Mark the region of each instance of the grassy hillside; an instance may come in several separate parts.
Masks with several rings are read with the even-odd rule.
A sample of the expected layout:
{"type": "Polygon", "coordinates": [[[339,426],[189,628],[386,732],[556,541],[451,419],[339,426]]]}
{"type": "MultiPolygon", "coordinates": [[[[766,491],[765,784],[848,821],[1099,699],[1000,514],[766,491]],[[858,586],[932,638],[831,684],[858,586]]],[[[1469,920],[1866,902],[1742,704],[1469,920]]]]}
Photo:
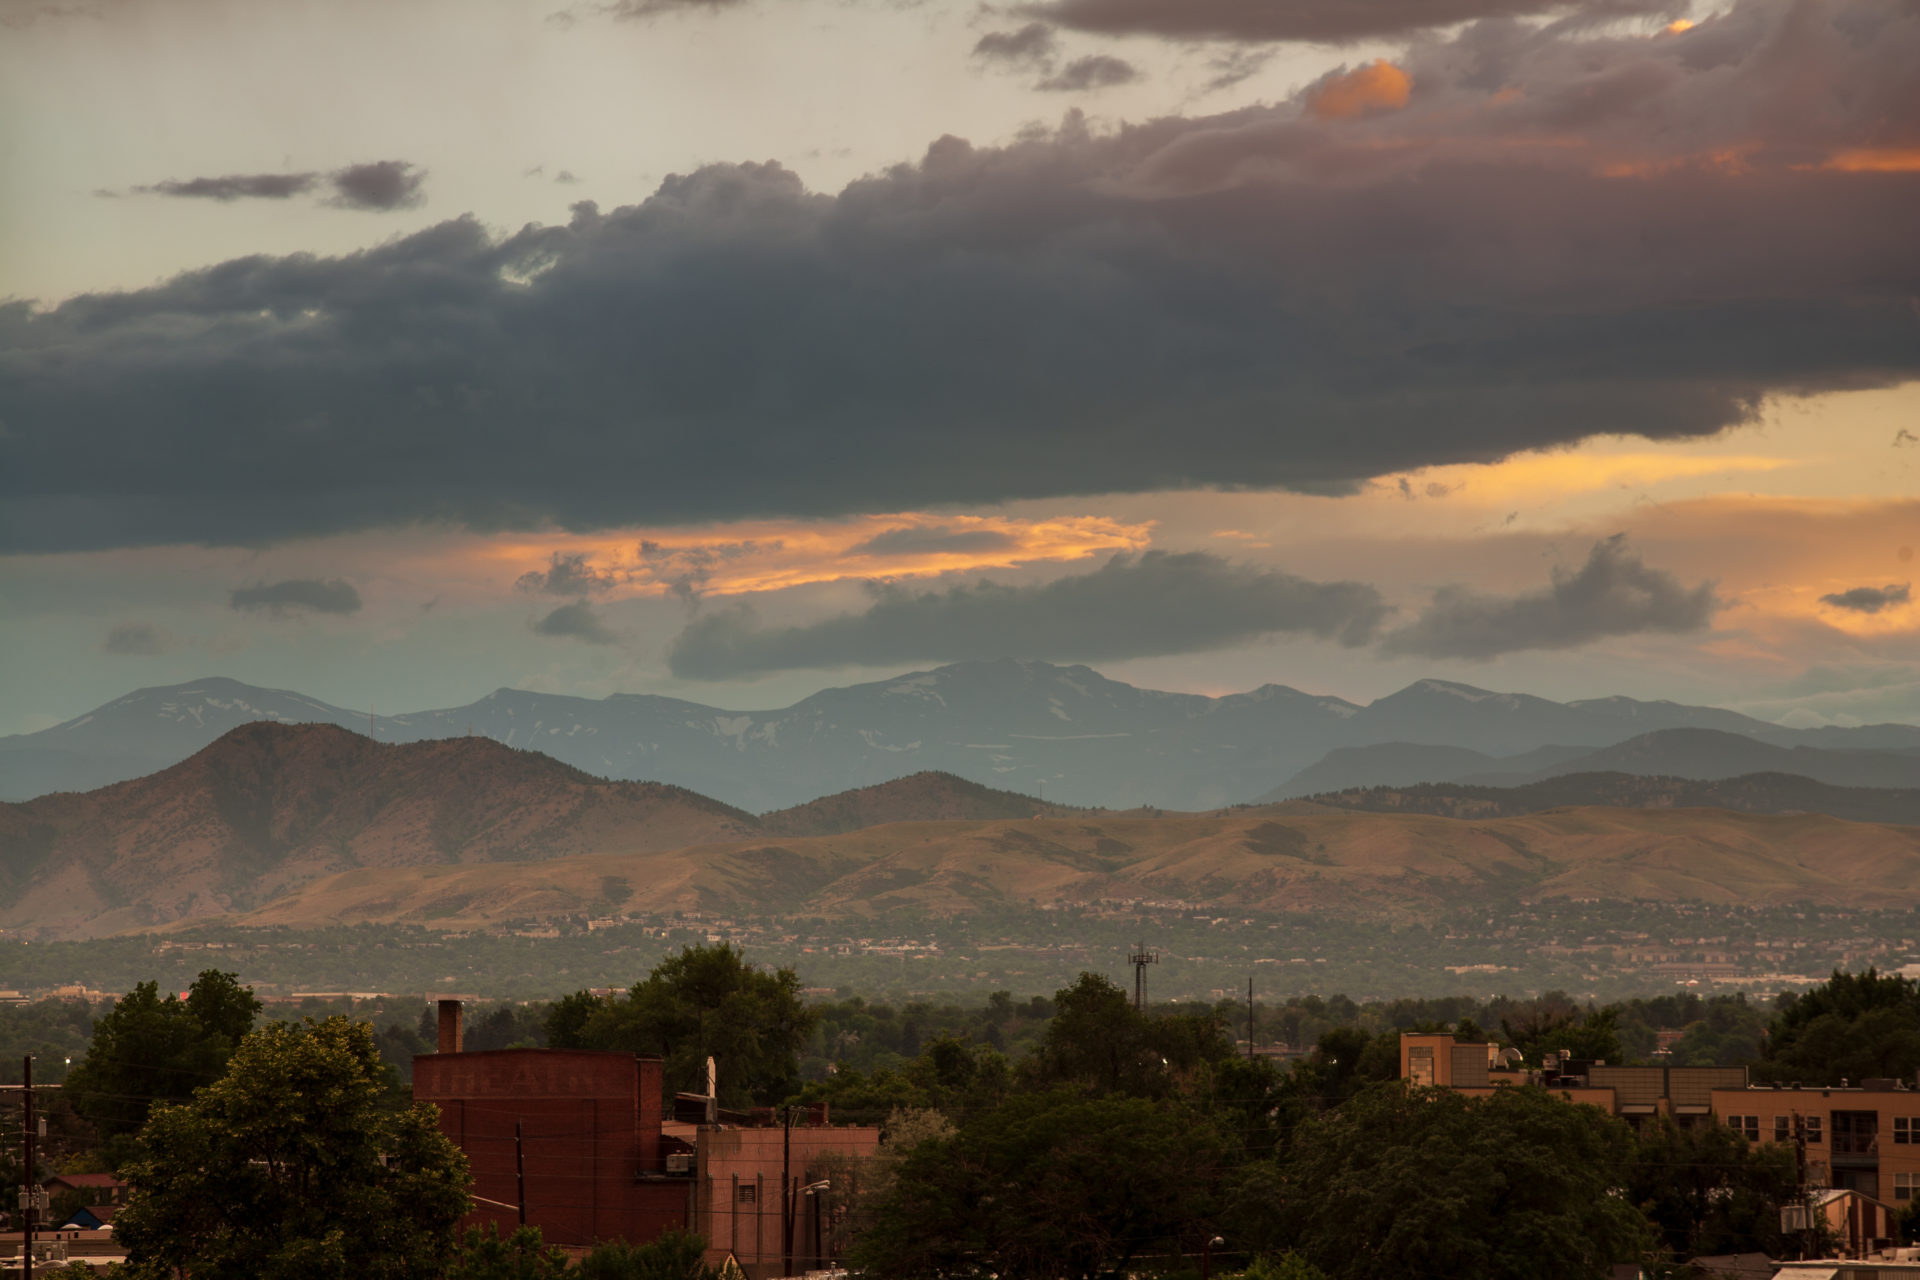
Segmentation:
{"type": "Polygon", "coordinates": [[[537,864],[364,869],[321,880],[243,917],[245,923],[307,926],[364,920],[476,927],[500,920],[560,914],[689,909],[859,917],[904,908],[953,913],[991,904],[1045,905],[1138,899],[1272,910],[1315,909],[1358,920],[1404,919],[1499,892],[1530,898],[1602,898],[1774,905],[1804,901],[1841,906],[1909,907],[1920,903],[1920,829],[1850,823],[1819,815],[1752,815],[1713,810],[1579,808],[1483,822],[1427,816],[1255,810],[1235,814],[894,824],[841,835],[700,845],[672,851],[613,851],[537,864]]]}

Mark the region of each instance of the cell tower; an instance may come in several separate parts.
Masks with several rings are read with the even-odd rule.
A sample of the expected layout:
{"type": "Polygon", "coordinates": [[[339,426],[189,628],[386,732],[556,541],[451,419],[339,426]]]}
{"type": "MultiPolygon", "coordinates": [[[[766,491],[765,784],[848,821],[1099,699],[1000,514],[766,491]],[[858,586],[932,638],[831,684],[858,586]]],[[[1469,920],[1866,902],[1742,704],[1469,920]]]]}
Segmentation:
{"type": "Polygon", "coordinates": [[[1129,955],[1129,962],[1135,969],[1134,1005],[1136,1012],[1143,1011],[1145,992],[1145,969],[1147,965],[1157,963],[1158,957],[1157,952],[1146,949],[1142,943],[1129,955]]]}

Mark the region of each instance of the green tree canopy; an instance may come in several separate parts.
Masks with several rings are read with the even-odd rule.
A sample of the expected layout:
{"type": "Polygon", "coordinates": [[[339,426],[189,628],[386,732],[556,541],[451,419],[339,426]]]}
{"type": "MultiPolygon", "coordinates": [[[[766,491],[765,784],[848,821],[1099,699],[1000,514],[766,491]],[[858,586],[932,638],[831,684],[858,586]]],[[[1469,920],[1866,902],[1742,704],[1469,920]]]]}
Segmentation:
{"type": "Polygon", "coordinates": [[[1503,1018],[1501,1025],[1506,1038],[1521,1052],[1529,1064],[1540,1065],[1544,1052],[1555,1051],[1589,1061],[1623,1062],[1624,1054],[1618,1028],[1618,1009],[1610,1006],[1598,1009],[1589,1006],[1583,1016],[1576,1017],[1571,1013],[1536,1012],[1513,1020],[1503,1018]]]}
{"type": "Polygon", "coordinates": [[[1627,1185],[1628,1200],[1640,1207],[1659,1232],[1667,1250],[1676,1258],[1748,1252],[1782,1256],[1779,1208],[1798,1194],[1797,1173],[1792,1147],[1778,1143],[1754,1144],[1725,1125],[1706,1123],[1683,1129],[1663,1118],[1644,1127],[1637,1137],[1627,1185]]]}
{"type": "Polygon", "coordinates": [[[496,1223],[489,1222],[483,1227],[471,1227],[465,1232],[459,1252],[445,1271],[443,1280],[559,1280],[568,1273],[570,1262],[565,1252],[557,1247],[545,1245],[538,1227],[521,1226],[507,1237],[500,1237],[496,1223]]]}
{"type": "Polygon", "coordinates": [[[1202,1065],[1232,1056],[1233,1046],[1215,1012],[1149,1015],[1135,1010],[1126,994],[1102,975],[1083,972],[1076,983],[1055,993],[1055,1015],[1025,1064],[1030,1082],[1045,1086],[1073,1084],[1098,1092],[1115,1092],[1143,1096],[1163,1096],[1202,1065]]]}
{"type": "Polygon", "coordinates": [[[916,1059],[897,1069],[884,1067],[867,1074],[850,1068],[804,1086],[792,1100],[802,1103],[830,1102],[834,1119],[843,1123],[880,1124],[896,1111],[936,1110],[959,1118],[999,1104],[1012,1086],[1012,1070],[1004,1054],[944,1035],[930,1042],[916,1059]]]}
{"type": "Polygon", "coordinates": [[[145,1123],[154,1102],[186,1100],[198,1088],[217,1079],[237,1045],[248,1034],[261,1006],[250,989],[239,986],[233,973],[207,969],[194,981],[185,1002],[170,994],[163,1001],[154,982],[140,983],[97,1022],[85,1058],[70,1072],[64,1092],[76,1110],[107,1139],[136,1133],[145,1123]]]}
{"type": "Polygon", "coordinates": [[[334,1017],[318,1022],[271,1024],[243,1039],[220,1079],[200,1090],[190,1104],[157,1106],[141,1136],[145,1155],[125,1170],[134,1191],[114,1223],[117,1239],[128,1249],[127,1280],[160,1280],[190,1273],[197,1280],[426,1280],[438,1276],[454,1245],[456,1222],[470,1207],[466,1158],[437,1128],[434,1109],[420,1105],[395,1115],[380,1108],[384,1071],[368,1025],[334,1017]]]}
{"type": "Polygon", "coordinates": [[[716,1058],[721,1101],[730,1108],[777,1102],[791,1093],[798,1077],[798,1056],[809,1041],[816,1015],[800,999],[799,981],[791,967],[768,974],[747,963],[742,952],[724,944],[688,947],[664,960],[626,995],[601,1002],[585,991],[561,1000],[548,1020],[547,1031],[551,1047],[620,1050],[663,1057],[668,1090],[704,1092],[706,1057],[716,1058]]]}
{"type": "Polygon", "coordinates": [[[1180,1106],[1117,1095],[1089,1096],[1076,1088],[1018,1095],[972,1120],[953,1136],[929,1138],[901,1154],[847,1257],[855,1269],[875,1276],[1032,1277],[1047,1280],[1094,1280],[1128,1274],[1137,1258],[1194,1252],[1213,1229],[1213,1199],[1224,1147],[1213,1127],[1180,1106]]]}
{"type": "Polygon", "coordinates": [[[718,1273],[703,1261],[708,1242],[698,1234],[670,1229],[655,1239],[634,1245],[621,1241],[604,1242],[581,1258],[573,1274],[581,1280],[713,1280],[718,1273]]]}
{"type": "Polygon", "coordinates": [[[1799,995],[1782,994],[1762,1049],[1762,1061],[1752,1070],[1755,1080],[1833,1084],[1843,1078],[1906,1077],[1920,1069],[1920,982],[1868,969],[1863,973],[1834,972],[1828,982],[1799,995]]]}
{"type": "Polygon", "coordinates": [[[1330,1113],[1302,1124],[1277,1162],[1249,1166],[1239,1179],[1225,1237],[1267,1254],[1291,1248],[1334,1280],[1369,1280],[1381,1276],[1472,1276],[1482,1280],[1600,1280],[1614,1263],[1639,1257],[1649,1235],[1645,1218],[1622,1194],[1634,1145],[1628,1127],[1593,1107],[1570,1104],[1540,1089],[1508,1087],[1481,1099],[1442,1089],[1413,1089],[1394,1083],[1366,1089],[1330,1113]]]}

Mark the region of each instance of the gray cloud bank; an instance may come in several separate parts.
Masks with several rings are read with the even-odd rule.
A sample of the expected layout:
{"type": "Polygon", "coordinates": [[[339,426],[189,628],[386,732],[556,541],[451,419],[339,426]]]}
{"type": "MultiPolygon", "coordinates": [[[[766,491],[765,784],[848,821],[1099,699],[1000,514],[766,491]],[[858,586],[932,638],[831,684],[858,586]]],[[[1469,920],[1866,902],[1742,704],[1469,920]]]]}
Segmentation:
{"type": "Polygon", "coordinates": [[[1523,650],[1564,649],[1627,634],[1691,632],[1706,628],[1719,604],[1709,583],[1686,588],[1669,572],[1649,568],[1618,535],[1594,545],[1585,564],[1575,572],[1555,571],[1548,589],[1503,597],[1448,587],[1410,624],[1382,633],[1390,611],[1374,587],[1358,582],[1313,582],[1277,570],[1238,565],[1206,552],[1117,554],[1099,569],[1035,585],[1011,586],[988,581],[931,591],[876,584],[869,608],[798,626],[763,627],[745,605],[713,612],[688,623],[670,648],[669,667],[679,678],[721,680],[785,670],[1012,657],[1082,661],[1114,660],[1212,651],[1278,635],[1307,635],[1353,647],[1375,643],[1386,654],[1481,660],[1523,650]]]}
{"type": "Polygon", "coordinates": [[[266,611],[278,614],[303,611],[333,614],[350,614],[360,610],[362,603],[359,593],[351,584],[343,580],[295,579],[235,589],[230,594],[230,606],[237,611],[266,611]]]}
{"type": "Polygon", "coordinates": [[[1902,583],[1877,587],[1861,587],[1820,597],[1820,602],[1838,608],[1859,613],[1874,614],[1907,604],[1910,600],[1910,584],[1902,583]]]}
{"type": "Polygon", "coordinates": [[[109,654],[124,656],[156,656],[167,652],[171,646],[168,634],[150,623],[122,623],[111,627],[102,645],[103,650],[109,654]]]}
{"type": "Polygon", "coordinates": [[[1373,587],[1351,582],[1316,583],[1274,570],[1237,566],[1209,553],[1149,551],[1138,555],[1117,554],[1098,570],[1025,587],[987,581],[924,593],[893,585],[876,586],[869,609],[802,626],[762,628],[745,607],[716,611],[692,621],[675,640],[669,655],[670,669],[681,678],[718,680],[788,669],[1003,657],[1097,660],[1209,651],[1278,633],[1308,634],[1354,646],[1368,641],[1387,611],[1373,587]]]}
{"type": "Polygon", "coordinates": [[[942,138],[923,157],[823,196],[777,165],[719,165],[667,180],[646,202],[500,238],[461,218],[344,258],[246,256],[140,290],[0,309],[0,552],[179,542],[239,544],[428,520],[492,530],[807,516],[1194,486],[1286,487],[1333,493],[1392,470],[1482,460],[1607,432],[1683,438],[1751,420],[1766,395],[1883,385],[1920,375],[1920,238],[1910,233],[1920,173],[1833,166],[1847,149],[1920,147],[1920,9],[1883,0],[1739,0],[1683,36],[1583,35],[1494,20],[1419,45],[1404,62],[1413,90],[1403,108],[1321,120],[1300,101],[1094,133],[1078,122],[995,149],[942,138]]]}
{"type": "Polygon", "coordinates": [[[334,192],[325,202],[339,207],[380,211],[414,207],[423,202],[424,170],[408,162],[388,160],[355,165],[326,173],[239,174],[172,180],[131,188],[133,193],[230,202],[243,199],[286,199],[318,190],[324,184],[334,192]]]}
{"type": "Polygon", "coordinates": [[[537,633],[548,636],[577,639],[592,644],[613,644],[617,639],[616,634],[604,624],[590,604],[583,600],[556,608],[533,624],[533,628],[537,633]]]}
{"type": "Polygon", "coordinates": [[[1299,41],[1342,43],[1484,19],[1551,15],[1582,24],[1680,11],[1685,7],[1671,0],[1053,0],[1024,6],[1023,11],[1076,30],[1111,35],[1147,35],[1181,39],[1211,39],[1254,42],[1299,41]]]}
{"type": "Polygon", "coordinates": [[[591,567],[587,554],[553,552],[548,569],[523,574],[516,581],[517,590],[534,593],[582,596],[607,592],[617,583],[616,575],[591,567]]]}
{"type": "Polygon", "coordinates": [[[1458,587],[1442,588],[1426,611],[1413,622],[1384,636],[1381,649],[1389,654],[1444,658],[1486,659],[1514,651],[1575,648],[1605,637],[1641,633],[1687,633],[1706,628],[1719,604],[1709,582],[1688,589],[1671,573],[1649,567],[1627,547],[1622,534],[1594,545],[1585,564],[1575,572],[1554,571],[1549,589],[1513,596],[1493,596],[1458,587]]]}
{"type": "Polygon", "coordinates": [[[1046,91],[1067,92],[1087,91],[1131,83],[1143,78],[1138,69],[1124,60],[1108,55],[1089,55],[1075,59],[1035,84],[1035,88],[1046,91]]]}

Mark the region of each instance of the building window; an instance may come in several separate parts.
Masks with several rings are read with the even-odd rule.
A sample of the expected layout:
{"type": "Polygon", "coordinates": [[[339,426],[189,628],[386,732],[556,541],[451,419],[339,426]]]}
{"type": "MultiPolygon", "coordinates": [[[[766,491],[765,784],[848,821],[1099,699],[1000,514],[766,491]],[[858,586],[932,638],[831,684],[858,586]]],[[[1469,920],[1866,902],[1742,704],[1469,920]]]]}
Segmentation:
{"type": "Polygon", "coordinates": [[[1760,1122],[1758,1115],[1729,1115],[1726,1122],[1734,1132],[1743,1136],[1750,1142],[1759,1142],[1760,1122]]]}
{"type": "Polygon", "coordinates": [[[1893,1174],[1893,1202],[1904,1203],[1912,1201],[1915,1197],[1916,1190],[1920,1190],[1920,1174],[1903,1172],[1893,1174]]]}
{"type": "Polygon", "coordinates": [[[1895,1144],[1906,1145],[1912,1143],[1915,1131],[1920,1129],[1920,1124],[1916,1124],[1913,1119],[1906,1117],[1893,1117],[1893,1140],[1895,1144]]]}
{"type": "Polygon", "coordinates": [[[1805,1141],[1811,1145],[1823,1142],[1823,1134],[1824,1122],[1821,1116],[1810,1116],[1805,1119],[1804,1125],[1805,1141]]]}
{"type": "Polygon", "coordinates": [[[736,1202],[742,1204],[753,1204],[757,1202],[757,1186],[752,1184],[739,1184],[736,1189],[736,1202]]]}
{"type": "Polygon", "coordinates": [[[1776,1115],[1773,1120],[1773,1137],[1776,1142],[1787,1142],[1791,1137],[1791,1127],[1790,1118],[1785,1115],[1776,1115]]]}
{"type": "Polygon", "coordinates": [[[1435,1084],[1434,1051],[1431,1046],[1414,1046],[1409,1049],[1408,1079],[1414,1086],[1431,1086],[1435,1084]]]}

